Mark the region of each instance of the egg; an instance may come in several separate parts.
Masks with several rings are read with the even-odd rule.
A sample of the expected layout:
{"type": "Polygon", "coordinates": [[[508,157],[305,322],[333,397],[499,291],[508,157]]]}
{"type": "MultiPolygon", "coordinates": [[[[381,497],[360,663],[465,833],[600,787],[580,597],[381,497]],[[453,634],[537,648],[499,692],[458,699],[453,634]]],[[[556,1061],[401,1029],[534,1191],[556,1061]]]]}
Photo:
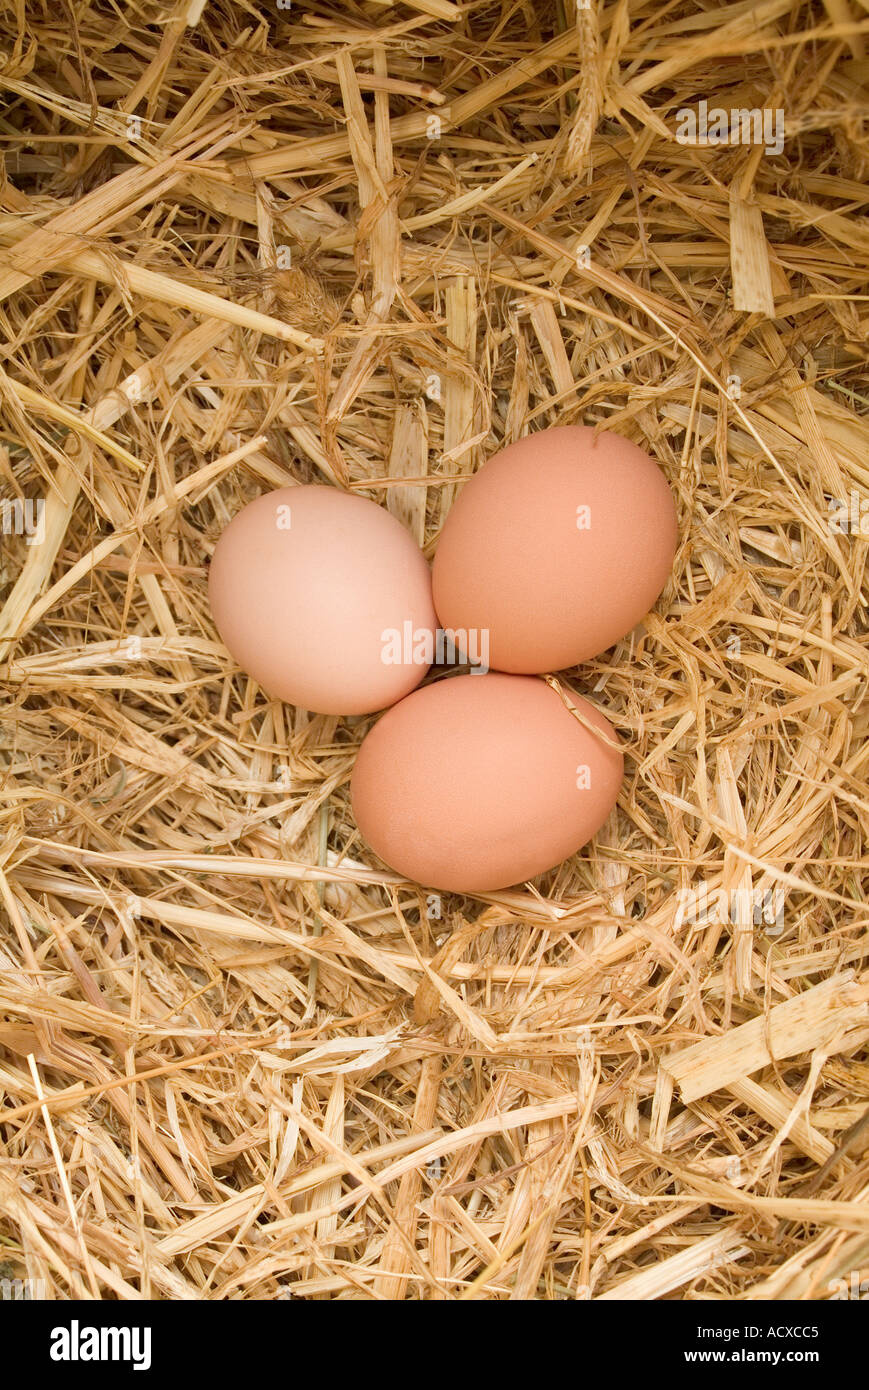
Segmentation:
{"type": "Polygon", "coordinates": [[[370,500],[326,486],[308,485],[267,492],[244,507],[227,526],[216,544],[209,571],[209,602],[221,638],[239,665],[271,696],[319,713],[345,715],[369,713],[388,706],[418,686],[432,660],[435,623],[429,566],[413,538],[391,514],[370,500]]]}
{"type": "Polygon", "coordinates": [[[445,631],[473,632],[488,645],[488,662],[494,669],[514,673],[542,673],[564,669],[598,655],[629,633],[651,609],[671,572],[678,536],[674,501],[662,470],[641,448],[618,435],[576,425],[539,430],[495,454],[465,486],[447,516],[433,564],[433,590],[436,612],[445,631]]]}
{"type": "Polygon", "coordinates": [[[576,853],[598,830],[614,807],[623,776],[623,759],[615,732],[606,718],[578,695],[567,692],[580,717],[572,713],[556,690],[540,678],[493,673],[450,676],[413,692],[380,717],[361,744],[351,780],[352,810],[363,838],[385,864],[403,876],[431,888],[464,893],[490,892],[531,879],[576,853]]]}

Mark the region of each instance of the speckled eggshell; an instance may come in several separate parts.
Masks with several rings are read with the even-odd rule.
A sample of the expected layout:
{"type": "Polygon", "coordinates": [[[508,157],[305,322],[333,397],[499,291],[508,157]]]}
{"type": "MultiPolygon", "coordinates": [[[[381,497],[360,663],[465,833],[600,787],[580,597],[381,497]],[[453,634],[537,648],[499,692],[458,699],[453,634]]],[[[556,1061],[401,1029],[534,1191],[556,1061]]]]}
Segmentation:
{"type": "Polygon", "coordinates": [[[435,622],[429,566],[413,537],[389,512],[370,500],[326,486],[310,485],[277,490],[261,495],[235,515],[217,542],[209,570],[209,601],[220,636],[236,661],[269,695],[318,713],[345,715],[368,713],[387,707],[415,688],[427,672],[435,622]]]}
{"type": "Polygon", "coordinates": [[[613,727],[600,713],[573,692],[567,692],[581,719],[572,714],[556,691],[540,678],[493,673],[452,676],[417,690],[383,714],[361,744],[351,781],[352,807],[359,830],[367,843],[392,870],[429,888],[468,893],[493,891],[531,879],[576,853],[598,830],[614,807],[623,776],[623,759],[613,727]]]}
{"type": "Polygon", "coordinates": [[[465,486],[447,516],[433,564],[433,592],[437,615],[444,629],[488,631],[490,667],[519,674],[558,671],[597,656],[630,632],[652,608],[671,571],[678,538],[674,501],[663,472],[647,453],[621,436],[579,425],[539,430],[495,454],[465,486]]]}

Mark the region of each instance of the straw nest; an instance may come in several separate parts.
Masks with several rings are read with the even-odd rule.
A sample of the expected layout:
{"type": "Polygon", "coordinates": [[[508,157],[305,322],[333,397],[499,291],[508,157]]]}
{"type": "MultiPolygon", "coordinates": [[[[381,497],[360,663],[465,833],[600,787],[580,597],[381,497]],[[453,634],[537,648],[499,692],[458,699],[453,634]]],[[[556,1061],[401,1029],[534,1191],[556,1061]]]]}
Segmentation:
{"type": "Polygon", "coordinates": [[[869,531],[865,356],[868,262],[865,7],[848,0],[560,4],[438,0],[140,5],[4,3],[0,281],[2,426],[0,1000],[0,1278],[28,1278],[48,1298],[824,1299],[869,1279],[869,984],[865,848],[869,828],[864,567],[869,531]],[[456,490],[491,451],[533,429],[575,420],[620,430],[658,457],[678,498],[682,540],[673,576],[653,615],[615,650],[569,676],[617,725],[627,745],[627,776],[616,813],[591,846],[541,881],[484,898],[435,898],[377,865],[354,830],[348,776],[369,720],[334,720],[271,702],[231,663],[205,603],[207,559],[227,519],[260,490],[306,480],[360,491],[399,515],[431,554],[456,490]],[[718,108],[783,112],[783,148],[677,141],[679,111],[718,108]],[[43,534],[24,535],[27,500],[44,499],[43,534]]]}

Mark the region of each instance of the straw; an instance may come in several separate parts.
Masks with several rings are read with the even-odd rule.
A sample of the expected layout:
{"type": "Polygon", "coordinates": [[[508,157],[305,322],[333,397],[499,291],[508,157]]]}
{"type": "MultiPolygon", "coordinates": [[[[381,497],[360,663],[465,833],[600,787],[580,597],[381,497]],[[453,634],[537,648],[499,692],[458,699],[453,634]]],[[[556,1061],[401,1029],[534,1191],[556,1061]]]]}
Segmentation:
{"type": "Polygon", "coordinates": [[[83,0],[74,44],[45,4],[8,6],[0,174],[0,489],[7,504],[43,500],[41,539],[5,524],[0,549],[0,1278],[30,1279],[51,1298],[434,1300],[847,1298],[869,1273],[869,968],[866,560],[869,552],[866,12],[849,0],[743,3],[482,5],[445,0],[229,7],[186,0],[136,11],[83,0]],[[533,430],[574,421],[621,432],[658,458],[677,500],[681,539],[673,573],[653,612],[613,650],[573,671],[545,673],[570,708],[578,694],[608,715],[627,755],[618,808],[588,847],[537,881],[473,898],[438,894],[386,870],[360,838],[349,807],[348,777],[371,719],[318,716],[271,700],[234,665],[207,608],[207,567],[219,534],[244,503],[269,488],[312,483],[349,489],[387,508],[431,555],[462,486],[497,448],[533,430]],[[782,148],[676,138],[705,109],[782,116],[782,148]]]}

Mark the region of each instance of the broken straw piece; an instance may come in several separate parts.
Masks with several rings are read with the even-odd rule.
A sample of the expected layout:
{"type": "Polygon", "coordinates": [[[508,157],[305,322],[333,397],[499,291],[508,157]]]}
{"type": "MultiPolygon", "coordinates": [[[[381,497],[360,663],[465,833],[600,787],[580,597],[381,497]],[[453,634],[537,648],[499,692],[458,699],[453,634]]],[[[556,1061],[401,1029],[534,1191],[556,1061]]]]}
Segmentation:
{"type": "Polygon", "coordinates": [[[855,985],[852,972],[846,972],[773,1007],[770,1011],[717,1037],[705,1039],[670,1055],[661,1067],[679,1087],[682,1100],[687,1103],[724,1088],[739,1078],[750,1075],[772,1062],[785,1059],[829,1043],[869,1017],[869,987],[855,985]]]}

